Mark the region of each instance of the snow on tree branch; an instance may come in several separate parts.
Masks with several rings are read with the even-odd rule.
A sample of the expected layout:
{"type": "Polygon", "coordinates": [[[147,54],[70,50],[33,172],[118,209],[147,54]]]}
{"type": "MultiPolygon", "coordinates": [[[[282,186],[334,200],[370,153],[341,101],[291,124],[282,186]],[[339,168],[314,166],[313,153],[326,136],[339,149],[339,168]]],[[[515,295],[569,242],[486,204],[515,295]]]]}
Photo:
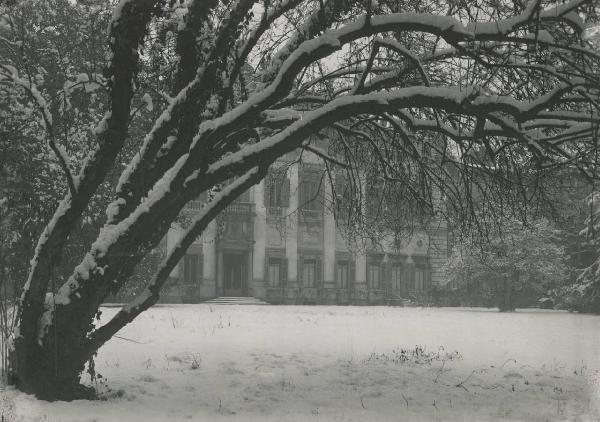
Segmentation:
{"type": "Polygon", "coordinates": [[[189,247],[206,228],[215,217],[240,194],[262,179],[266,173],[269,165],[264,165],[251,170],[228,185],[215,195],[213,199],[205,205],[201,212],[196,216],[175,246],[162,261],[154,277],[143,291],[130,303],[126,305],[108,322],[91,333],[87,341],[90,352],[94,351],[113,336],[118,331],[133,320],[139,314],[157,302],[161,288],[173,269],[184,255],[189,247]]]}
{"type": "Polygon", "coordinates": [[[90,199],[104,179],[123,144],[127,131],[133,87],[139,57],[137,49],[146,34],[147,25],[156,11],[154,0],[145,0],[137,2],[123,0],[115,11],[109,28],[112,53],[107,73],[110,90],[110,109],[96,128],[96,134],[100,145],[85,161],[78,176],[75,194],[70,191],[63,200],[38,240],[27,281],[23,289],[20,308],[21,333],[24,342],[32,342],[37,328],[37,322],[43,311],[44,300],[53,269],[59,262],[63,247],[76,221],[88,205],[90,199]]]}
{"type": "MultiPolygon", "coordinates": [[[[413,87],[395,90],[391,92],[339,97],[319,109],[304,114],[301,121],[297,121],[279,133],[256,144],[248,146],[209,166],[208,172],[213,174],[230,171],[237,166],[252,166],[260,157],[272,154],[279,155],[297,148],[300,141],[316,130],[368,109],[372,114],[388,112],[409,107],[433,107],[453,111],[457,111],[474,116],[484,115],[502,124],[504,129],[514,131],[512,136],[520,136],[518,123],[533,118],[542,116],[546,113],[536,112],[540,107],[540,102],[526,103],[517,101],[510,97],[488,96],[473,87],[462,88],[413,87]],[[514,117],[514,123],[492,113],[505,112],[514,117]]],[[[599,121],[599,117],[576,113],[557,113],[557,117],[567,120],[599,121]]],[[[545,99],[549,104],[555,96],[551,95],[545,99]]]]}
{"type": "Polygon", "coordinates": [[[7,80],[22,88],[24,88],[34,101],[42,117],[42,125],[46,130],[48,137],[48,143],[54,154],[60,166],[64,173],[71,194],[74,195],[76,191],[75,181],[69,167],[70,160],[66,151],[62,146],[56,144],[53,127],[53,118],[48,103],[34,82],[30,79],[25,79],[19,76],[17,69],[12,66],[0,64],[0,84],[7,80]]]}

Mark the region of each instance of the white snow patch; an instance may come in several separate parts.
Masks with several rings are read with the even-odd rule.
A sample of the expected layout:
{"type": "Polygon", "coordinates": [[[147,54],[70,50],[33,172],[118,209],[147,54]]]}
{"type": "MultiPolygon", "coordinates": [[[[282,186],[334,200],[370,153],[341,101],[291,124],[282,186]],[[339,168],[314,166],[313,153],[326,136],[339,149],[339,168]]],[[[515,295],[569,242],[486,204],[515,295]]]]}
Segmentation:
{"type": "Polygon", "coordinates": [[[37,340],[38,344],[42,345],[42,341],[44,337],[48,331],[49,327],[52,323],[53,318],[52,317],[55,307],[55,301],[54,294],[49,292],[50,293],[46,293],[44,304],[44,311],[41,316],[38,326],[38,331],[37,340]]]}
{"type": "Polygon", "coordinates": [[[82,83],[90,81],[88,75],[84,73],[81,73],[77,75],[76,79],[76,83],[82,83]]]}
{"type": "Polygon", "coordinates": [[[145,93],[142,98],[142,100],[146,105],[147,112],[148,111],[152,111],[153,109],[153,102],[152,98],[149,93],[145,93]]]}
{"type": "MultiPolygon", "coordinates": [[[[48,422],[80,422],[82,417],[99,422],[128,421],[304,421],[311,420],[334,421],[593,421],[598,419],[600,340],[597,329],[600,317],[553,311],[520,311],[509,314],[483,309],[395,308],[383,307],[164,305],[143,313],[101,349],[96,360],[96,370],[108,379],[108,386],[114,391],[123,390],[123,397],[112,395],[108,401],[57,403],[40,401],[9,388],[3,392],[15,403],[16,420],[44,420],[48,422]],[[451,352],[457,349],[463,360],[395,363],[391,360],[402,349],[413,350],[418,344],[427,352],[451,352]]],[[[101,323],[106,323],[120,308],[103,308],[101,323]]]]}
{"type": "Polygon", "coordinates": [[[61,158],[65,163],[68,167],[70,164],[70,158],[65,149],[62,145],[58,144],[56,144],[56,148],[61,157],[61,158]]]}
{"type": "Polygon", "coordinates": [[[145,288],[142,292],[143,293],[138,294],[133,301],[128,304],[127,304],[122,307],[122,311],[128,313],[136,309],[140,306],[147,300],[152,297],[152,294],[149,289],[145,288]]]}
{"type": "Polygon", "coordinates": [[[92,132],[96,135],[102,135],[108,128],[108,120],[111,118],[112,114],[110,111],[107,111],[100,122],[97,125],[92,132]]]}

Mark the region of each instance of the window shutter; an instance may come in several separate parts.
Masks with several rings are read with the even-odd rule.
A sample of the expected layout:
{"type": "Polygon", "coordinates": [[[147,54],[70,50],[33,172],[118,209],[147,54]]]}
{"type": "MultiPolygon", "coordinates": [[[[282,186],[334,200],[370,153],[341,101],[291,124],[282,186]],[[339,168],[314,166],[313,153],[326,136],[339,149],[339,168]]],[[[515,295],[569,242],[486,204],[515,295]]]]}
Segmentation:
{"type": "Polygon", "coordinates": [[[430,264],[428,263],[425,268],[425,280],[424,284],[425,286],[425,290],[428,290],[432,285],[431,277],[432,273],[432,268],[430,264]]]}
{"type": "Polygon", "coordinates": [[[314,209],[321,211],[324,209],[324,186],[326,182],[324,178],[322,178],[316,181],[316,189],[314,190],[318,189],[318,191],[315,196],[315,199],[316,203],[314,209]]]}
{"type": "Polygon", "coordinates": [[[402,296],[405,292],[404,270],[403,267],[405,266],[401,265],[400,265],[398,269],[398,278],[399,276],[398,288],[402,296]]]}
{"type": "Polygon", "coordinates": [[[190,269],[190,278],[188,281],[194,284],[196,284],[197,280],[197,256],[193,255],[189,257],[190,269]]]}
{"type": "Polygon", "coordinates": [[[410,265],[406,264],[402,266],[402,278],[403,294],[408,295],[408,293],[411,289],[410,278],[410,270],[409,272],[410,265]]]}
{"type": "Polygon", "coordinates": [[[322,260],[320,257],[316,259],[315,264],[316,268],[315,269],[315,287],[322,287],[323,277],[323,269],[322,260]]]}
{"type": "Polygon", "coordinates": [[[310,198],[309,187],[308,183],[304,180],[302,180],[299,185],[299,194],[300,198],[299,205],[301,209],[309,209],[310,198]]]}
{"type": "Polygon", "coordinates": [[[339,218],[342,220],[348,217],[347,213],[349,212],[347,210],[348,202],[346,199],[347,195],[345,191],[347,186],[345,175],[341,174],[337,174],[335,178],[335,192],[336,208],[338,212],[339,218]]]}
{"type": "Polygon", "coordinates": [[[389,290],[391,287],[391,263],[389,262],[387,263],[383,263],[382,268],[383,266],[383,276],[384,274],[383,280],[383,284],[382,288],[385,290],[389,290]]]}
{"type": "Polygon", "coordinates": [[[343,174],[339,173],[335,175],[334,183],[335,195],[339,196],[343,195],[343,191],[345,184],[345,178],[343,174]]]}
{"type": "Polygon", "coordinates": [[[263,186],[264,206],[268,208],[269,206],[270,208],[270,201],[271,189],[272,179],[271,175],[269,175],[264,179],[263,186]]]}
{"type": "Polygon", "coordinates": [[[349,288],[354,288],[354,287],[356,283],[356,265],[354,260],[351,260],[349,264],[349,288]]]}
{"type": "Polygon", "coordinates": [[[281,196],[281,207],[289,207],[290,195],[290,179],[284,176],[282,179],[281,196]]]}
{"type": "Polygon", "coordinates": [[[271,283],[271,281],[269,277],[269,256],[265,254],[264,263],[264,281],[265,287],[270,287],[271,283]]]}
{"type": "Polygon", "coordinates": [[[203,254],[199,254],[201,255],[198,255],[198,279],[201,284],[202,284],[204,276],[203,278],[204,273],[203,272],[204,268],[203,267],[203,254]]]}
{"type": "Polygon", "coordinates": [[[340,275],[338,274],[339,270],[339,261],[336,259],[334,262],[334,277],[335,287],[340,289],[341,285],[340,275]]]}
{"type": "Polygon", "coordinates": [[[303,256],[301,255],[298,256],[297,273],[297,278],[298,284],[301,288],[303,284],[303,256]]]}
{"type": "Polygon", "coordinates": [[[183,260],[182,261],[183,265],[182,266],[182,270],[183,270],[180,274],[182,275],[181,280],[185,283],[187,283],[189,279],[189,266],[188,259],[189,259],[187,255],[185,255],[183,260]]]}
{"type": "Polygon", "coordinates": [[[280,274],[281,286],[284,287],[287,285],[288,275],[288,259],[286,258],[281,259],[280,274]]]}
{"type": "Polygon", "coordinates": [[[368,260],[367,262],[366,269],[366,277],[367,287],[368,289],[372,288],[372,284],[371,275],[372,275],[370,269],[371,264],[368,260]]]}

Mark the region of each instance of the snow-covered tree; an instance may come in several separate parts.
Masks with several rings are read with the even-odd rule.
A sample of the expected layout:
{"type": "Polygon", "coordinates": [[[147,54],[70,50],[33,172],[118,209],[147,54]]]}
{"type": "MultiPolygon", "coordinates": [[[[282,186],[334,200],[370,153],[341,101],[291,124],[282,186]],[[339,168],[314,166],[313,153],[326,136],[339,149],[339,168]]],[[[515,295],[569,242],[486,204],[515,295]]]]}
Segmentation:
{"type": "MultiPolygon", "coordinates": [[[[81,73],[73,68],[73,86],[46,87],[31,61],[18,62],[30,39],[23,39],[16,23],[33,0],[26,0],[0,8],[0,42],[13,47],[16,58],[0,64],[0,82],[27,94],[44,130],[40,140],[50,146],[65,181],[65,195],[39,237],[20,301],[18,330],[14,334],[12,367],[18,388],[46,399],[69,399],[90,393],[79,385],[80,373],[102,345],[123,327],[158,300],[160,289],[189,246],[222,209],[263,177],[276,158],[302,147],[333,165],[353,171],[367,160],[378,160],[380,180],[400,186],[410,200],[431,207],[435,191],[451,206],[462,207],[478,175],[485,174],[499,181],[517,181],[521,168],[539,169],[570,163],[592,178],[596,169],[587,159],[593,147],[588,138],[597,119],[599,57],[580,34],[599,15],[595,0],[509,2],[480,0],[448,1],[271,0],[204,1],[120,0],[109,15],[106,54],[102,63],[83,60],[81,73]],[[206,192],[207,202],[140,294],[104,325],[93,326],[102,300],[122,288],[142,258],[158,244],[187,202],[206,192]],[[51,282],[75,228],[116,172],[120,174],[101,228],[68,279],[54,292],[51,282]],[[88,84],[104,98],[93,117],[93,130],[85,117],[59,139],[61,116],[74,93],[89,94],[74,87],[88,84]],[[89,141],[90,150],[83,160],[74,159],[66,144],[80,135],[89,141]],[[332,136],[328,151],[321,148],[315,139],[333,132],[344,136],[332,136]],[[151,113],[152,119],[138,120],[139,110],[151,113]]],[[[98,16],[77,31],[89,42],[102,21],[102,5],[84,2],[71,6],[83,15],[98,16]]],[[[41,14],[31,28],[42,31],[33,42],[73,28],[45,24],[52,12],[46,18],[41,14]]],[[[91,47],[83,41],[75,49],[85,56],[91,47]]]]}
{"type": "Polygon", "coordinates": [[[553,289],[565,284],[568,278],[568,268],[564,251],[560,243],[559,233],[545,220],[539,220],[527,225],[515,219],[504,222],[503,231],[485,241],[475,238],[463,238],[456,244],[447,264],[448,281],[467,299],[474,299],[497,306],[500,311],[514,311],[517,305],[530,305],[553,289]]]}
{"type": "Polygon", "coordinates": [[[600,313],[600,192],[594,191],[587,199],[587,204],[589,208],[589,214],[584,227],[580,234],[589,242],[591,249],[595,251],[596,258],[592,264],[581,272],[574,284],[562,290],[562,294],[565,298],[566,306],[579,311],[600,313]]]}

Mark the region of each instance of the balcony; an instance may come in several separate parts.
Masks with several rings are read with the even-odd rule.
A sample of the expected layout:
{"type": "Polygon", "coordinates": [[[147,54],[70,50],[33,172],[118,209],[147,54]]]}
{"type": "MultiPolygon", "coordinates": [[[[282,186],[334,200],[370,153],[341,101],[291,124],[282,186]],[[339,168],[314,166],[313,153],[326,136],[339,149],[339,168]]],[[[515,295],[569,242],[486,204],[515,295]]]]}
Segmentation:
{"type": "Polygon", "coordinates": [[[301,209],[300,208],[299,214],[299,218],[300,222],[322,222],[323,220],[323,210],[301,209]]]}
{"type": "Polygon", "coordinates": [[[272,217],[283,217],[285,214],[285,208],[281,207],[267,207],[267,216],[272,217]]]}
{"type": "Polygon", "coordinates": [[[225,208],[224,213],[231,215],[247,216],[251,216],[255,215],[255,204],[247,202],[234,202],[225,208]]]}
{"type": "MultiPolygon", "coordinates": [[[[251,216],[255,215],[255,204],[247,202],[234,202],[225,208],[222,214],[232,215],[247,216],[251,216]]],[[[194,200],[188,202],[185,207],[188,210],[199,211],[203,208],[204,202],[202,201],[194,200]]]]}
{"type": "Polygon", "coordinates": [[[192,200],[187,203],[185,207],[187,209],[194,210],[198,211],[201,210],[204,203],[203,201],[196,200],[192,200]]]}

